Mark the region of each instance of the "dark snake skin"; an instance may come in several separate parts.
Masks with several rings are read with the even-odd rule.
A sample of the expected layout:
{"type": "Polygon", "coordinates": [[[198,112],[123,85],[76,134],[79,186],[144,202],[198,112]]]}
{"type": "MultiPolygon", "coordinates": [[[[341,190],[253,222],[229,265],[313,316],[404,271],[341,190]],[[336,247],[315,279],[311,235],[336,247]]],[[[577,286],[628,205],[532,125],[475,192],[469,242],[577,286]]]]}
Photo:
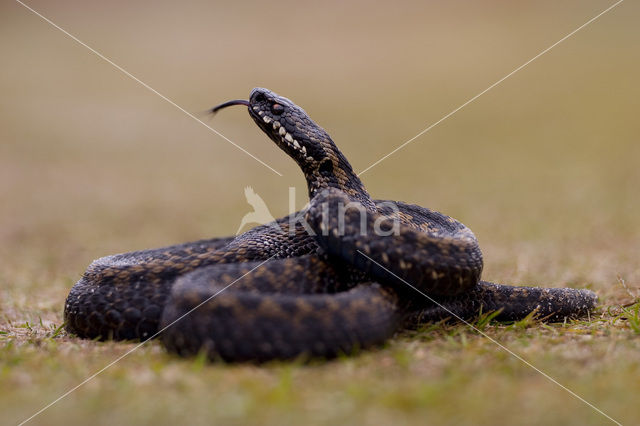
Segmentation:
{"type": "Polygon", "coordinates": [[[473,319],[479,312],[500,311],[499,320],[518,320],[535,310],[538,317],[554,320],[586,314],[598,302],[594,293],[586,290],[506,286],[480,281],[483,259],[476,238],[466,226],[447,216],[416,205],[371,199],[359,178],[326,132],[291,101],[265,89],[253,89],[249,101],[231,101],[214,108],[213,112],[230,105],[245,105],[257,125],[301,167],[308,184],[310,203],[306,209],[235,237],[204,240],[168,247],[109,256],[94,261],[71,290],[65,305],[66,330],[84,338],[115,339],[147,339],[159,335],[166,349],[184,356],[204,352],[208,358],[230,361],[261,361],[299,357],[330,357],[381,344],[401,328],[446,318],[473,319]]]}

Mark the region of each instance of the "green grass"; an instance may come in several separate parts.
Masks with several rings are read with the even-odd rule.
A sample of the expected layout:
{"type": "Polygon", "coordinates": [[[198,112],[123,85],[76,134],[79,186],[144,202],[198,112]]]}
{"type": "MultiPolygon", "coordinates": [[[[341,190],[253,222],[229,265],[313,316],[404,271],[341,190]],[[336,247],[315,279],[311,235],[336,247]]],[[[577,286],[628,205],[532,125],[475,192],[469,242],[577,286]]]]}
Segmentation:
{"type": "MultiPolygon", "coordinates": [[[[320,423],[362,421],[366,423],[418,421],[490,423],[496,414],[509,423],[571,422],[603,423],[601,417],[482,336],[465,326],[442,324],[436,329],[407,332],[380,349],[326,363],[272,363],[262,366],[208,364],[200,357],[183,360],[165,354],[156,343],[147,344],[107,370],[48,411],[42,422],[80,422],[97,414],[98,423],[131,422],[135,421],[168,423],[184,420],[186,412],[191,423],[251,421],[273,423],[294,423],[305,417],[320,423]]],[[[599,313],[590,320],[546,325],[533,323],[508,325],[492,322],[485,326],[484,333],[517,353],[600,408],[621,420],[633,420],[633,413],[622,409],[633,407],[635,398],[632,380],[637,374],[637,344],[633,339],[635,334],[622,308],[612,308],[610,313],[599,313]]],[[[14,407],[24,407],[25,398],[32,402],[35,410],[95,372],[131,348],[133,344],[88,342],[57,335],[55,324],[13,324],[3,337],[1,377],[6,406],[4,415],[20,413],[14,407]]],[[[637,313],[638,303],[629,309],[637,313]]]]}
{"type": "MultiPolygon", "coordinates": [[[[637,77],[640,73],[638,5],[625,2],[362,176],[372,196],[413,202],[450,214],[474,229],[485,255],[484,278],[495,282],[593,289],[602,304],[589,318],[551,325],[531,318],[511,324],[496,323],[487,312],[472,323],[482,334],[462,324],[435,323],[399,335],[382,348],[324,363],[273,363],[262,366],[209,364],[202,357],[180,359],[165,353],[157,341],[145,344],[36,417],[32,424],[297,424],[301,423],[420,424],[607,424],[606,418],[500,348],[487,335],[625,425],[638,423],[640,384],[640,221],[637,77]]],[[[294,164],[260,133],[241,109],[219,114],[210,124],[285,175],[279,177],[11,2],[2,5],[0,92],[0,423],[14,424],[26,418],[136,346],[130,343],[84,341],[68,336],[61,325],[65,295],[92,259],[108,254],[233,233],[247,210],[242,189],[251,184],[277,216],[287,213],[288,186],[297,188],[297,207],[306,203],[304,181],[294,164]]],[[[156,4],[113,8],[107,4],[37,5],[42,12],[190,111],[200,111],[221,101],[246,96],[251,86],[267,86],[293,99],[330,132],[357,170],[362,170],[608,6],[600,1],[547,2],[531,4],[408,4],[405,8],[364,9],[355,5],[301,8],[284,4],[171,6],[156,4]],[[287,16],[287,25],[267,25],[287,16]],[[264,34],[282,43],[270,45],[264,34]]]]}

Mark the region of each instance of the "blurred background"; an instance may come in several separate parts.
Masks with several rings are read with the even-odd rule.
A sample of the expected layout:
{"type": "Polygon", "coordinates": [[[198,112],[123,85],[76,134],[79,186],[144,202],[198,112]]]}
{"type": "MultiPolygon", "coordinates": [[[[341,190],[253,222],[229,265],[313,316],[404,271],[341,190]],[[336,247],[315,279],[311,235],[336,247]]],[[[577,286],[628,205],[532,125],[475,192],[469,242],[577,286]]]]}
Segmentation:
{"type": "MultiPolygon", "coordinates": [[[[6,322],[36,316],[60,325],[65,295],[91,260],[102,255],[233,233],[248,210],[243,191],[249,185],[264,199],[276,217],[288,212],[288,187],[297,187],[299,208],[307,202],[305,183],[297,167],[257,128],[241,106],[201,119],[281,173],[275,174],[14,1],[0,4],[0,231],[0,300],[11,301],[1,309],[6,322]]],[[[252,87],[266,87],[293,100],[330,133],[357,172],[364,169],[614,3],[602,0],[405,2],[372,4],[368,2],[111,2],[30,0],[27,4],[194,115],[228,99],[247,98],[252,87]]],[[[504,282],[593,288],[610,304],[628,297],[616,278],[620,275],[632,289],[640,285],[639,109],[640,41],[638,3],[626,1],[361,176],[373,197],[413,202],[455,216],[474,230],[486,255],[485,279],[504,282]]]]}
{"type": "MultiPolygon", "coordinates": [[[[267,87],[297,102],[331,135],[359,172],[612,4],[600,1],[583,2],[415,2],[369,7],[367,3],[288,4],[191,2],[115,3],[66,1],[53,5],[43,1],[28,4],[194,115],[221,101],[246,97],[253,86],[267,87]]],[[[203,120],[284,175],[278,176],[15,2],[2,4],[0,131],[0,241],[5,261],[43,256],[66,262],[65,275],[76,277],[92,258],[110,253],[235,232],[240,219],[248,210],[242,189],[249,184],[262,196],[276,216],[287,213],[288,186],[297,186],[299,207],[307,201],[304,181],[295,164],[261,133],[240,107],[203,120]]],[[[361,176],[374,197],[411,201],[458,217],[475,230],[483,246],[518,256],[513,244],[539,243],[540,258],[559,244],[580,243],[605,250],[639,242],[639,166],[637,73],[640,69],[636,6],[630,1],[609,13],[361,176]]],[[[609,280],[623,270],[637,274],[637,265],[610,264],[609,280]]],[[[487,274],[502,256],[487,252],[487,274]]]]}

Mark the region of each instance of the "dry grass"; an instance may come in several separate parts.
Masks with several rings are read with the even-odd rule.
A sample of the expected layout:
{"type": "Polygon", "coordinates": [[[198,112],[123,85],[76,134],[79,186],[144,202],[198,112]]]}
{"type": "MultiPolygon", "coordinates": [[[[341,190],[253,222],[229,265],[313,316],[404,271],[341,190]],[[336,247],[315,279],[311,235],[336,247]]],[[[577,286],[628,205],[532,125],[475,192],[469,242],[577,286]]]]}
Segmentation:
{"type": "MultiPolygon", "coordinates": [[[[0,48],[4,59],[0,77],[0,422],[15,424],[133,347],[129,344],[80,341],[60,331],[63,302],[70,287],[93,257],[233,232],[246,210],[242,188],[251,184],[278,216],[287,212],[288,185],[305,194],[303,179],[294,164],[265,139],[240,109],[218,115],[212,125],[284,174],[278,177],[10,1],[1,5],[0,48]]],[[[637,297],[640,285],[640,196],[637,77],[640,66],[637,4],[625,3],[362,176],[373,196],[414,202],[454,215],[475,230],[485,253],[485,279],[503,282],[591,288],[601,296],[602,309],[588,320],[563,325],[478,323],[492,337],[622,423],[638,423],[640,341],[637,297]]],[[[328,130],[359,171],[608,6],[602,1],[470,4],[410,4],[367,9],[361,4],[294,7],[290,4],[222,5],[212,4],[118,6],[106,2],[53,4],[35,1],[30,4],[192,112],[224,100],[245,96],[252,86],[266,86],[294,99],[328,130]]],[[[602,424],[608,420],[466,326],[440,325],[399,336],[382,349],[321,365],[271,364],[264,367],[215,365],[168,356],[155,341],[130,355],[33,420],[43,424],[197,423],[264,424],[357,422],[366,424],[439,423],[602,424]]]]}

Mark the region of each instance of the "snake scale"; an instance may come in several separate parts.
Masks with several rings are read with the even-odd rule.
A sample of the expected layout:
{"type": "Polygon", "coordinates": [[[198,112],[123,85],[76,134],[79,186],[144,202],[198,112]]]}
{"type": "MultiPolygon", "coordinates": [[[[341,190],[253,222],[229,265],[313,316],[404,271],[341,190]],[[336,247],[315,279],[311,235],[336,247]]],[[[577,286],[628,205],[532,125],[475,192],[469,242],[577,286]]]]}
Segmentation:
{"type": "Polygon", "coordinates": [[[499,311],[498,320],[518,320],[535,310],[539,317],[556,320],[585,314],[595,306],[598,298],[592,291],[563,288],[520,287],[495,284],[480,280],[484,260],[475,236],[467,227],[446,215],[418,206],[395,201],[373,200],[329,135],[293,102],[264,88],[253,89],[249,100],[230,101],[213,108],[212,113],[231,105],[245,105],[256,124],[299,165],[307,181],[310,203],[305,209],[235,237],[202,240],[163,248],[113,255],[94,260],[71,290],[65,305],[66,330],[82,338],[143,340],[158,336],[169,351],[186,356],[204,352],[209,359],[231,361],[262,361],[302,356],[327,358],[380,344],[403,328],[446,318],[473,319],[480,312],[499,311]]]}

